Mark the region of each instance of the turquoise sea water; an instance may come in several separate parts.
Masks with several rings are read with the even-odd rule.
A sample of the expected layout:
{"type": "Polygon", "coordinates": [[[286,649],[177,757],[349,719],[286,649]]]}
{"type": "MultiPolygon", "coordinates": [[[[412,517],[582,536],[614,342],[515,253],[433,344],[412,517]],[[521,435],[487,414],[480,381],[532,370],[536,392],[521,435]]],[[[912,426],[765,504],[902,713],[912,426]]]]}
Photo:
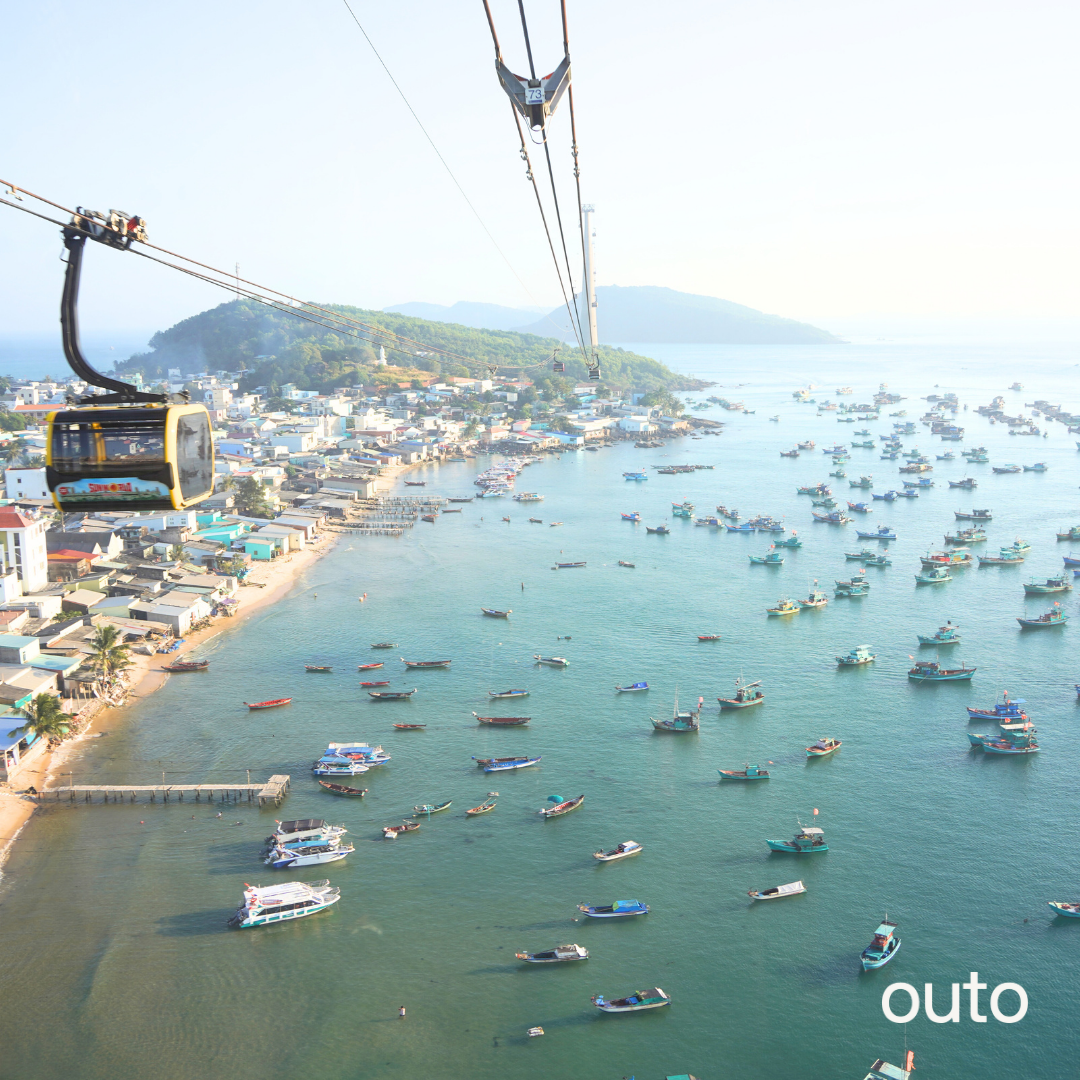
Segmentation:
{"type": "MultiPolygon", "coordinates": [[[[51,806],[26,830],[6,868],[0,899],[0,1004],[9,1021],[0,1075],[36,1080],[128,1076],[414,1080],[660,1077],[688,1071],[704,1080],[860,1078],[877,1055],[896,1062],[912,1047],[921,1079],[1059,1077],[1072,1071],[1080,923],[1052,919],[1047,899],[1077,899],[1078,620],[1063,630],[1021,633],[1014,617],[1049,605],[1024,598],[1021,582],[1062,569],[1055,529],[1080,521],[1076,439],[1055,423],[1049,440],[1013,437],[969,411],[967,445],[987,445],[992,463],[1048,461],[1050,472],[999,477],[976,465],[976,493],[936,487],[917,500],[875,505],[865,522],[896,525],[892,567],[870,570],[871,595],[777,621],[764,613],[778,598],[850,576],[856,529],[815,524],[796,486],[827,479],[829,460],[819,450],[789,461],[777,455],[798,439],[849,442],[853,426],[793,403],[789,391],[813,379],[819,398],[848,383],[866,401],[881,379],[912,398],[900,405],[916,421],[935,382],[973,406],[1003,391],[1012,411],[1037,397],[1080,406],[1075,349],[848,348],[668,349],[664,357],[737,393],[756,414],[705,413],[729,421],[724,435],[642,451],[630,446],[547,459],[522,473],[517,489],[545,495],[537,505],[485,499],[398,539],[346,537],[282,602],[208,644],[209,673],[175,678],[72,764],[75,783],[235,780],[290,771],[294,790],[280,811],[190,803],[51,806]],[[881,1013],[881,990],[893,981],[935,985],[938,1012],[973,969],[985,983],[1020,982],[1031,1002],[1020,1024],[971,1023],[964,994],[961,1023],[892,1025],[881,1013]],[[992,507],[989,549],[1023,536],[1034,546],[1022,567],[962,570],[947,586],[915,588],[918,557],[954,529],[953,509],[992,507]],[[332,911],[282,927],[240,932],[225,929],[245,882],[319,878],[321,869],[343,892],[332,911]],[[342,864],[274,876],[257,857],[274,818],[313,815],[345,823],[358,850],[342,864]],[[769,538],[722,533],[670,518],[670,502],[690,499],[707,514],[719,503],[784,517],[806,540],[779,569],[748,564],[769,538]],[[1006,689],[1026,699],[1044,752],[1025,758],[990,758],[968,748],[965,704],[988,706],[1006,689]],[[359,805],[323,794],[306,770],[330,739],[380,742],[394,760],[356,781],[371,792],[359,805]],[[972,684],[918,686],[905,678],[917,640],[951,618],[965,639],[941,657],[978,666],[972,684]],[[674,998],[671,1008],[635,1016],[600,1016],[588,1001],[657,985],[674,998]],[[862,974],[857,957],[885,912],[898,923],[903,949],[883,971],[862,974]],[[788,838],[817,808],[831,851],[803,858],[769,853],[765,838],[788,838]],[[373,703],[359,688],[355,664],[382,658],[395,687],[420,687],[409,703],[373,703]],[[684,705],[705,697],[698,736],[654,734],[648,716],[669,716],[676,687],[684,705]],[[575,921],[577,902],[647,901],[651,915],[621,922],[575,921]],[[587,946],[588,962],[547,967],[517,964],[512,953],[566,942],[587,946]],[[739,674],[764,681],[766,705],[734,715],[714,707],[739,674]],[[391,844],[378,837],[417,804],[451,799],[454,807],[391,844]],[[486,777],[470,758],[528,751],[544,755],[540,768],[486,777]],[[715,464],[714,470],[626,484],[623,470],[684,460],[715,464]],[[716,770],[771,761],[768,783],[718,786],[716,770]],[[745,891],[802,878],[806,895],[751,907],[745,891]],[[472,711],[531,715],[530,727],[495,731],[476,727],[472,711]],[[584,795],[583,808],[549,822],[534,813],[550,795],[584,795]],[[646,850],[623,863],[596,865],[590,853],[632,838],[646,850]],[[867,642],[879,657],[870,667],[838,670],[832,657],[867,642]],[[832,758],[807,763],[803,748],[825,734],[845,742],[832,758]],[[453,658],[451,670],[404,674],[399,658],[453,658]],[[249,714],[242,700],[293,695],[289,709],[249,714]],[[663,538],[618,518],[631,509],[674,530],[663,538]],[[473,821],[463,815],[490,790],[500,791],[497,810],[473,821]],[[568,657],[565,671],[533,667],[534,651],[568,657]],[[529,699],[489,703],[486,691],[528,687],[529,699]],[[648,679],[648,694],[615,695],[614,684],[648,679]],[[480,605],[514,610],[508,622],[481,618],[480,605]],[[310,661],[335,664],[332,676],[304,675],[310,661]],[[427,723],[426,731],[395,732],[399,720],[427,723]],[[372,654],[368,644],[386,639],[401,649],[372,654]],[[589,565],[553,572],[557,557],[589,565]]],[[[481,460],[420,470],[431,493],[468,495],[481,460]]],[[[874,473],[876,491],[899,485],[898,464],[855,449],[847,474],[874,473]]],[[[905,444],[943,453],[943,445],[921,427],[905,444]]],[[[934,464],[938,485],[965,472],[961,461],[934,464]]]]}

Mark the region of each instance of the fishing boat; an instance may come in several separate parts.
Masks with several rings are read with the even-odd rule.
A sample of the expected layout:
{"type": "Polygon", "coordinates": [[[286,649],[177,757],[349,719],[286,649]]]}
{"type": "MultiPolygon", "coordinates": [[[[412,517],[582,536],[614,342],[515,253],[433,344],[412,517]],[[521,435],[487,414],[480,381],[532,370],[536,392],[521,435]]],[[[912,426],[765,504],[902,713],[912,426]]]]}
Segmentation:
{"type": "Polygon", "coordinates": [[[805,494],[813,496],[827,496],[832,494],[831,490],[825,483],[819,483],[814,485],[797,487],[797,494],[805,494]]]}
{"type": "Polygon", "coordinates": [[[385,642],[381,643],[376,643],[369,646],[373,649],[390,649],[398,647],[396,643],[390,643],[385,642]]]}
{"type": "Polygon", "coordinates": [[[426,486],[426,482],[422,481],[404,481],[405,486],[426,486]]]}
{"type": "Polygon", "coordinates": [[[957,626],[949,621],[931,635],[917,635],[920,645],[942,645],[959,643],[961,639],[957,626]]]}
{"type": "Polygon", "coordinates": [[[1073,585],[1065,575],[1048,578],[1044,583],[1033,582],[1024,584],[1025,593],[1031,595],[1049,594],[1067,591],[1071,591],[1073,585]]]}
{"type": "MultiPolygon", "coordinates": [[[[835,581],[835,596],[862,596],[867,594],[871,584],[864,578],[856,576],[848,581],[835,581]]],[[[865,571],[859,571],[860,574],[865,571]]]]}
{"type": "Polygon", "coordinates": [[[733,697],[728,699],[718,697],[718,701],[722,709],[740,709],[763,703],[765,697],[760,680],[745,685],[739,676],[735,682],[735,692],[733,697]]]}
{"type": "Polygon", "coordinates": [[[1065,566],[1071,568],[1080,567],[1080,557],[1071,553],[1063,558],[1065,566]]]}
{"type": "Polygon", "coordinates": [[[881,1059],[876,1060],[864,1080],[910,1080],[914,1069],[913,1060],[914,1052],[909,1050],[906,1054],[905,1065],[902,1069],[881,1059]]]}
{"type": "Polygon", "coordinates": [[[954,515],[955,519],[960,520],[988,521],[992,520],[992,512],[988,509],[974,509],[969,512],[959,511],[954,511],[954,515]]]}
{"type": "Polygon", "coordinates": [[[543,523],[543,519],[539,519],[531,517],[528,519],[530,523],[543,523]]]}
{"type": "Polygon", "coordinates": [[[845,470],[842,468],[835,469],[837,470],[830,471],[829,476],[834,478],[841,479],[846,478],[847,475],[845,470]]]}
{"type": "Polygon", "coordinates": [[[585,561],[575,561],[571,562],[560,562],[556,563],[556,569],[569,568],[579,568],[587,566],[585,561]]]}
{"type": "Polygon", "coordinates": [[[514,698],[528,696],[529,691],[522,689],[513,689],[499,692],[488,691],[488,696],[492,698],[502,699],[503,698],[514,698]]]}
{"type": "Polygon", "coordinates": [[[856,530],[856,534],[859,538],[866,539],[872,539],[889,541],[898,539],[892,528],[882,523],[877,530],[872,532],[868,531],[856,530]]]}
{"type": "Polygon", "coordinates": [[[615,686],[615,691],[621,693],[647,691],[649,687],[647,682],[637,682],[626,686],[615,686]]]}
{"type": "Polygon", "coordinates": [[[813,450],[815,447],[815,442],[812,440],[806,440],[808,441],[799,442],[797,445],[800,450],[813,450]]]}
{"type": "Polygon", "coordinates": [[[914,481],[903,481],[903,488],[910,490],[920,490],[934,487],[934,481],[926,477],[920,477],[914,481]]]}
{"type": "Polygon", "coordinates": [[[716,634],[708,634],[704,635],[696,635],[699,642],[720,640],[722,635],[716,634]]]}
{"type": "Polygon", "coordinates": [[[956,548],[949,550],[928,552],[925,556],[920,557],[923,567],[947,567],[951,569],[967,567],[973,565],[975,561],[970,552],[963,548],[956,548]]]}
{"type": "Polygon", "coordinates": [[[203,671],[208,669],[209,665],[209,661],[178,660],[162,667],[165,671],[181,673],[184,672],[203,671]]]}
{"type": "Polygon", "coordinates": [[[893,958],[900,947],[901,942],[896,933],[896,925],[885,918],[875,932],[871,943],[861,952],[861,962],[864,970],[881,968],[893,958]]]}
{"type": "Polygon", "coordinates": [[[725,529],[730,533],[751,533],[755,532],[755,526],[749,523],[744,523],[740,525],[735,525],[725,524],[725,529]]]}
{"type": "Polygon", "coordinates": [[[325,839],[331,837],[339,837],[347,831],[343,826],[332,826],[324,819],[310,819],[276,821],[277,828],[267,839],[268,846],[284,846],[291,843],[325,839]]]}
{"type": "Polygon", "coordinates": [[[899,497],[898,492],[891,490],[882,494],[872,493],[872,499],[880,501],[885,501],[889,502],[894,501],[899,497]]]}
{"type": "Polygon", "coordinates": [[[290,697],[285,698],[273,699],[256,703],[242,702],[251,710],[266,709],[280,707],[291,703],[293,699],[290,697]]]}
{"type": "Polygon", "coordinates": [[[305,665],[305,670],[310,673],[332,673],[332,666],[328,665],[305,665]]]}
{"type": "Polygon", "coordinates": [[[853,519],[842,511],[838,510],[832,510],[825,514],[815,510],[811,512],[815,521],[838,525],[843,525],[849,523],[853,519]]]}
{"type": "Polygon", "coordinates": [[[627,561],[619,560],[618,565],[622,567],[631,568],[635,568],[636,564],[627,561]]]}
{"type": "Polygon", "coordinates": [[[352,797],[363,798],[367,793],[369,789],[358,789],[345,785],[319,779],[318,783],[320,787],[334,795],[348,797],[352,797]]]}
{"type": "Polygon", "coordinates": [[[420,822],[412,822],[405,820],[401,825],[387,826],[382,829],[384,839],[395,839],[400,835],[404,833],[413,832],[420,828],[420,822]]]}
{"type": "Polygon", "coordinates": [[[781,451],[779,456],[791,458],[795,458],[799,457],[800,453],[797,447],[787,451],[781,451]]]}
{"type": "Polygon", "coordinates": [[[643,849],[642,845],[633,841],[619,843],[615,848],[608,851],[599,850],[593,853],[594,859],[603,862],[616,861],[639,854],[643,849]]]}
{"type": "Polygon", "coordinates": [[[640,513],[636,512],[630,513],[622,513],[621,516],[622,520],[636,522],[640,522],[642,519],[640,513]]]}
{"type": "Polygon", "coordinates": [[[1038,462],[1030,466],[1026,465],[1023,466],[1023,472],[1044,472],[1048,470],[1048,465],[1044,462],[1038,462]]]}
{"type": "Polygon", "coordinates": [[[864,548],[857,552],[845,552],[845,558],[850,561],[864,561],[872,557],[877,553],[873,550],[864,548]]]}
{"type": "Polygon", "coordinates": [[[944,566],[935,566],[919,574],[914,575],[917,584],[938,584],[945,583],[952,580],[952,576],[944,566]]]}
{"type": "Polygon", "coordinates": [[[979,746],[987,753],[1001,755],[1021,755],[1037,753],[1041,750],[1035,738],[1035,728],[1028,722],[1013,724],[1000,724],[1002,735],[996,738],[992,736],[977,736],[969,733],[969,741],[972,745],[979,746]]]}
{"type": "Polygon", "coordinates": [[[669,720],[659,720],[649,717],[655,730],[678,733],[694,732],[699,730],[699,721],[703,698],[699,697],[697,712],[680,711],[678,703],[678,691],[676,688],[673,711],[673,717],[669,720]]]}
{"type": "Polygon", "coordinates": [[[537,654],[533,654],[534,660],[539,664],[557,667],[568,667],[569,661],[564,658],[556,657],[547,657],[537,654]]]}
{"type": "Polygon", "coordinates": [[[775,616],[781,617],[788,616],[801,612],[801,607],[797,602],[785,597],[778,600],[775,606],[767,608],[767,612],[770,617],[775,616]]]}
{"type": "Polygon", "coordinates": [[[869,474],[860,476],[859,481],[849,481],[849,487],[863,489],[871,489],[873,477],[869,474]]]}
{"type": "MultiPolygon", "coordinates": [[[[1066,531],[1062,532],[1056,532],[1057,541],[1080,540],[1080,525],[1072,527],[1066,531]]],[[[1080,447],[1080,442],[1077,446],[1080,447]]]]}
{"type": "Polygon", "coordinates": [[[496,609],[482,608],[480,609],[485,616],[496,618],[507,618],[512,613],[512,609],[508,609],[504,611],[496,609]]]}
{"type": "Polygon", "coordinates": [[[462,513],[461,508],[442,508],[440,512],[444,515],[447,514],[455,514],[462,513]]]}
{"type": "Polygon", "coordinates": [[[534,953],[520,952],[515,954],[516,958],[528,963],[549,963],[568,962],[588,959],[589,954],[586,949],[576,944],[558,946],[553,949],[534,953]]]}
{"type": "MultiPolygon", "coordinates": [[[[434,523],[437,519],[434,514],[426,514],[421,516],[421,520],[431,523],[434,523]]],[[[508,518],[503,520],[509,520],[508,518]]]]}
{"type": "Polygon", "coordinates": [[[367,688],[385,686],[391,685],[389,680],[382,680],[380,681],[364,681],[360,682],[360,687],[367,688]]]}
{"type": "Polygon", "coordinates": [[[294,847],[275,847],[265,856],[264,863],[274,869],[294,869],[340,861],[356,850],[352,844],[342,844],[337,838],[326,842],[305,843],[294,847]]]}
{"type": "Polygon", "coordinates": [[[631,481],[647,481],[648,477],[646,473],[638,471],[640,472],[624,472],[623,475],[625,480],[631,481]]]}
{"type": "Polygon", "coordinates": [[[666,535],[670,533],[671,529],[664,525],[660,525],[656,527],[646,527],[646,532],[652,534],[666,535]]]}
{"type": "Polygon", "coordinates": [[[473,497],[467,497],[449,498],[447,502],[454,503],[469,503],[473,501],[473,497]]]}
{"type": "Polygon", "coordinates": [[[915,681],[928,682],[955,681],[970,681],[977,668],[964,665],[955,669],[942,668],[937,661],[916,661],[914,667],[908,671],[908,678],[915,681]]]}
{"type": "Polygon", "coordinates": [[[620,901],[616,900],[613,904],[606,906],[579,904],[577,909],[589,917],[596,918],[607,918],[630,917],[648,913],[650,909],[648,905],[636,900],[620,901]]]}
{"type": "Polygon", "coordinates": [[[393,728],[400,730],[422,730],[426,728],[426,724],[420,723],[394,723],[393,728]]]}
{"type": "Polygon", "coordinates": [[[1025,561],[1023,555],[1009,547],[1001,548],[998,556],[987,556],[979,555],[978,558],[980,567],[983,565],[1008,565],[1021,563],[1025,561]]]}
{"type": "MultiPolygon", "coordinates": [[[[950,461],[956,459],[956,454],[950,450],[943,454],[936,455],[936,459],[950,461]]],[[[954,485],[950,480],[950,486],[954,485]]]]}
{"type": "Polygon", "coordinates": [[[553,805],[537,810],[538,814],[546,818],[551,818],[563,815],[577,809],[583,802],[585,797],[583,794],[576,797],[567,799],[560,796],[549,796],[548,800],[553,805]]]}
{"type": "Polygon", "coordinates": [[[270,887],[246,886],[243,894],[244,902],[229,921],[230,925],[240,928],[250,928],[304,917],[323,910],[340,900],[340,889],[329,886],[329,881],[307,882],[292,882],[270,887]]]}
{"type": "Polygon", "coordinates": [[[762,890],[749,889],[748,894],[753,900],[771,900],[805,893],[806,889],[802,881],[798,881],[762,890]]]}
{"type": "Polygon", "coordinates": [[[360,664],[356,668],[361,671],[381,668],[385,666],[384,662],[376,662],[378,663],[360,664]]]}
{"type": "Polygon", "coordinates": [[[842,740],[831,738],[822,738],[809,747],[805,748],[806,752],[808,758],[812,758],[823,757],[831,754],[837,750],[842,746],[842,740]]]}
{"type": "Polygon", "coordinates": [[[480,804],[473,808],[466,810],[466,816],[478,816],[492,811],[496,805],[496,801],[495,797],[499,793],[488,793],[488,797],[480,804]]]}
{"type": "Polygon", "coordinates": [[[979,526],[973,526],[959,530],[956,534],[945,534],[944,539],[946,543],[956,545],[964,545],[970,543],[979,543],[986,542],[987,536],[986,530],[979,526]]]}
{"type": "Polygon", "coordinates": [[[472,713],[480,724],[495,726],[522,726],[527,725],[530,721],[531,717],[483,717],[475,712],[472,713]]]}
{"type": "Polygon", "coordinates": [[[369,691],[369,696],[376,700],[397,700],[408,699],[417,692],[417,687],[410,691],[399,691],[395,692],[383,691],[369,691]]]}
{"type": "Polygon", "coordinates": [[[798,602],[801,608],[821,608],[828,605],[828,595],[817,589],[817,583],[815,580],[815,586],[809,593],[807,599],[800,599],[798,602]]]}
{"type": "Polygon", "coordinates": [[[1007,464],[1000,466],[992,466],[992,471],[997,474],[1005,474],[1020,473],[1022,470],[1021,466],[1017,464],[1007,464]]]}
{"type": "Polygon", "coordinates": [[[967,708],[969,719],[1006,721],[1013,720],[1027,721],[1028,717],[1021,707],[1026,703],[1024,699],[1010,699],[1007,690],[1003,694],[1003,702],[995,704],[991,710],[967,708]]]}
{"type": "Polygon", "coordinates": [[[879,554],[872,555],[863,560],[865,566],[875,566],[880,567],[892,565],[892,560],[888,556],[887,550],[879,554]]]}
{"type": "Polygon", "coordinates": [[[1054,902],[1052,901],[1047,904],[1058,914],[1066,917],[1075,918],[1080,918],[1080,903],[1070,902],[1054,902]]]}
{"type": "Polygon", "coordinates": [[[801,827],[793,839],[789,841],[765,840],[771,850],[788,853],[812,853],[828,851],[828,846],[824,838],[823,829],[816,827],[801,827]]]}
{"type": "Polygon", "coordinates": [[[419,806],[414,806],[414,816],[426,816],[430,817],[431,814],[441,812],[447,810],[452,804],[452,800],[448,800],[440,804],[426,804],[419,806]]]}
{"type": "Polygon", "coordinates": [[[797,534],[794,530],[791,536],[776,542],[775,546],[795,549],[803,547],[802,540],[798,538],[797,534]]]}
{"type": "Polygon", "coordinates": [[[517,756],[491,759],[474,758],[479,766],[486,772],[507,771],[534,766],[542,760],[542,756],[531,757],[525,756],[517,756]]]}
{"type": "Polygon", "coordinates": [[[409,661],[402,657],[401,660],[409,669],[424,669],[447,668],[451,664],[452,660],[422,661],[409,661]]]}
{"type": "Polygon", "coordinates": [[[873,512],[871,507],[864,502],[853,502],[849,500],[847,503],[848,509],[854,512],[863,513],[868,513],[873,512]]]}
{"type": "Polygon", "coordinates": [[[721,781],[751,781],[769,779],[770,775],[768,771],[755,764],[747,763],[743,770],[729,770],[717,769],[721,781]]]}
{"type": "Polygon", "coordinates": [[[1068,622],[1069,617],[1062,612],[1060,605],[1056,603],[1048,612],[1036,617],[1018,617],[1017,621],[1023,628],[1043,628],[1063,626],[1068,622]]]}
{"type": "Polygon", "coordinates": [[[763,555],[748,555],[748,559],[752,564],[781,565],[785,562],[784,556],[780,552],[775,549],[775,544],[770,550],[763,555]]]}
{"type": "Polygon", "coordinates": [[[669,1005],[671,1001],[670,997],[660,988],[654,988],[644,991],[640,991],[623,998],[610,1000],[598,994],[592,997],[592,1003],[600,1010],[611,1013],[621,1013],[653,1009],[669,1005]]]}
{"type": "Polygon", "coordinates": [[[850,650],[848,654],[836,656],[836,661],[839,666],[857,666],[867,664],[873,662],[876,658],[876,654],[871,654],[869,645],[858,645],[850,650]]]}
{"type": "Polygon", "coordinates": [[[948,480],[949,488],[975,489],[977,485],[975,478],[966,477],[958,481],[948,480]]]}
{"type": "Polygon", "coordinates": [[[312,771],[315,776],[350,776],[361,775],[369,771],[370,766],[362,762],[347,759],[333,760],[320,759],[312,766],[312,771]]]}

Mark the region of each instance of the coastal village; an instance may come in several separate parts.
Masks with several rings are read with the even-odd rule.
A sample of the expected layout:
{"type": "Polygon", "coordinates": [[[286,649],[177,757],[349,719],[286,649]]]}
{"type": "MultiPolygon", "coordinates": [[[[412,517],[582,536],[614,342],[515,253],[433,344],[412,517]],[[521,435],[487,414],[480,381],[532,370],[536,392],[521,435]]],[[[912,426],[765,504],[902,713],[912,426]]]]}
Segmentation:
{"type": "Polygon", "coordinates": [[[239,372],[185,373],[173,369],[166,389],[205,403],[215,429],[215,492],[196,509],[151,513],[59,514],[45,482],[46,418],[87,387],[77,379],[9,384],[0,396],[0,453],[7,465],[0,515],[0,794],[30,789],[42,779],[47,747],[79,734],[103,707],[121,705],[159,673],[149,659],[197,643],[230,620],[275,596],[344,529],[354,535],[399,535],[428,509],[422,496],[391,498],[381,494],[408,467],[483,453],[548,453],[688,434],[692,423],[720,431],[721,423],[679,418],[680,402],[666,394],[660,404],[647,404],[648,395],[600,396],[592,386],[579,386],[550,404],[530,381],[454,378],[349,388],[327,396],[288,384],[273,388],[277,396],[238,392],[239,372]],[[110,663],[103,645],[120,651],[120,663],[110,663]],[[52,722],[37,722],[36,713],[43,703],[52,722]]]}

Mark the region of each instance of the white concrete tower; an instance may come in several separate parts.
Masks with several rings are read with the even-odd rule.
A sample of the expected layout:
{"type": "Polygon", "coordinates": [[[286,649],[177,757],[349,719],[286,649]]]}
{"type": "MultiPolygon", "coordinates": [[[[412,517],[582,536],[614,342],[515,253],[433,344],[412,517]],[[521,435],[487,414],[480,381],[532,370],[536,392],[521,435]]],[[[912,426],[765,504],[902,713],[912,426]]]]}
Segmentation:
{"type": "Polygon", "coordinates": [[[589,203],[582,206],[584,237],[584,278],[582,292],[585,302],[588,327],[589,344],[594,348],[598,345],[597,328],[597,311],[593,239],[595,235],[592,222],[592,216],[596,208],[589,203]]]}

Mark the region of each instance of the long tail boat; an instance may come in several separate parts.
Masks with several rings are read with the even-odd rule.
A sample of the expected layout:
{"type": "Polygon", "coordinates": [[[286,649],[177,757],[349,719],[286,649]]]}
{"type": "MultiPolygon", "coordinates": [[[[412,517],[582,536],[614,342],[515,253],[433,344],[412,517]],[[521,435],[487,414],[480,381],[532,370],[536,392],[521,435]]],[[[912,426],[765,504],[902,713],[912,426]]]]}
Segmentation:
{"type": "Polygon", "coordinates": [[[407,699],[417,692],[417,687],[410,691],[387,692],[389,691],[368,691],[370,697],[377,700],[394,700],[407,699]]]}
{"type": "Polygon", "coordinates": [[[577,808],[583,803],[585,796],[581,795],[577,797],[569,799],[562,799],[557,796],[549,796],[549,801],[554,803],[552,806],[540,809],[538,813],[546,818],[563,815],[577,808]]]}
{"type": "Polygon", "coordinates": [[[206,670],[209,665],[209,661],[182,661],[178,660],[164,667],[163,670],[174,672],[185,672],[206,670]]]}
{"type": "Polygon", "coordinates": [[[531,717],[485,717],[473,712],[479,723],[483,724],[501,726],[520,726],[527,725],[530,721],[531,717]]]}
{"type": "Polygon", "coordinates": [[[394,728],[401,730],[418,730],[426,728],[426,724],[408,723],[394,723],[394,728]]]}
{"type": "Polygon", "coordinates": [[[264,709],[280,707],[291,703],[293,699],[290,696],[285,698],[273,699],[257,703],[242,702],[251,710],[264,709]]]}
{"type": "Polygon", "coordinates": [[[352,797],[364,797],[367,793],[369,789],[357,789],[349,786],[321,780],[318,781],[320,786],[332,794],[341,796],[352,797]]]}
{"type": "Polygon", "coordinates": [[[422,669],[433,668],[445,668],[449,666],[452,660],[422,661],[409,661],[402,657],[401,659],[407,668],[418,668],[422,669]]]}
{"type": "Polygon", "coordinates": [[[467,816],[477,816],[489,812],[495,808],[496,802],[494,797],[499,793],[489,793],[488,798],[478,806],[467,810],[466,813],[467,816]]]}
{"type": "Polygon", "coordinates": [[[377,663],[362,664],[358,665],[358,670],[368,670],[380,668],[386,665],[382,662],[377,663]]]}

